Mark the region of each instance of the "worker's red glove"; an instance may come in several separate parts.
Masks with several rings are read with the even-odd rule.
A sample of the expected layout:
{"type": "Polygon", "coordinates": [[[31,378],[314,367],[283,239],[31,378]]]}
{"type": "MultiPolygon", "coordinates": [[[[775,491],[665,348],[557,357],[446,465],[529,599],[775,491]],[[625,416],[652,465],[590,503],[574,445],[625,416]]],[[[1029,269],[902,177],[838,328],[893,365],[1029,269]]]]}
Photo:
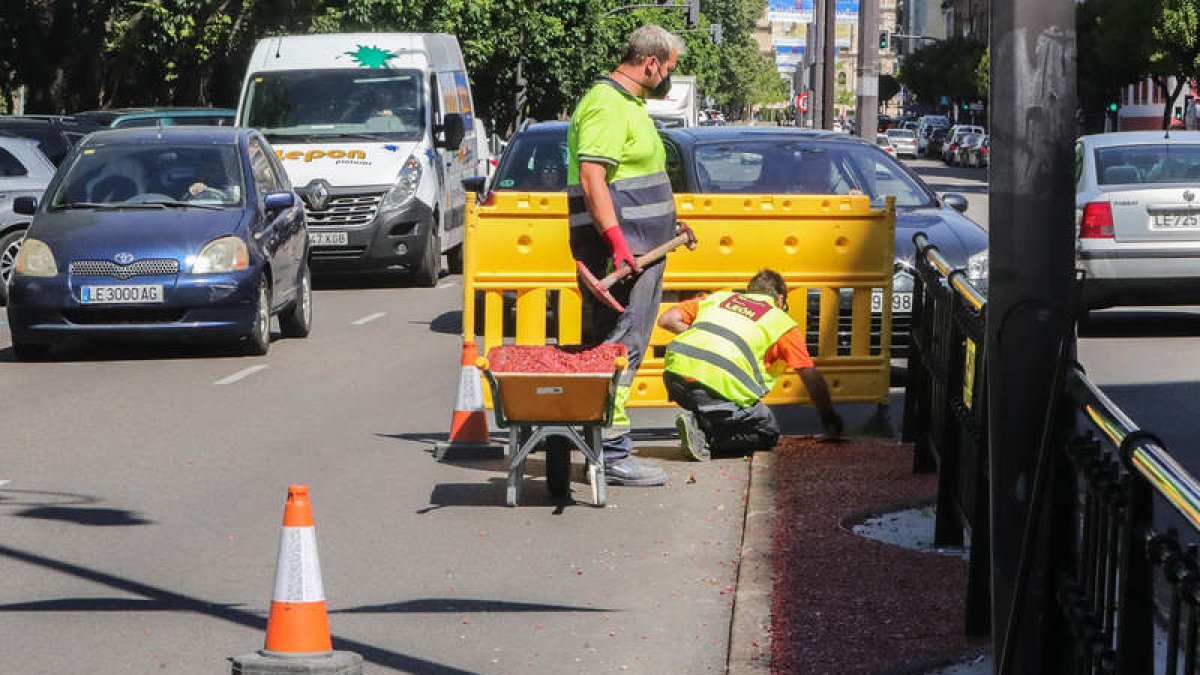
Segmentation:
{"type": "Polygon", "coordinates": [[[614,270],[619,269],[622,265],[626,265],[631,268],[636,270],[637,266],[636,261],[631,253],[623,233],[619,225],[608,228],[602,232],[608,243],[612,252],[614,270]]]}

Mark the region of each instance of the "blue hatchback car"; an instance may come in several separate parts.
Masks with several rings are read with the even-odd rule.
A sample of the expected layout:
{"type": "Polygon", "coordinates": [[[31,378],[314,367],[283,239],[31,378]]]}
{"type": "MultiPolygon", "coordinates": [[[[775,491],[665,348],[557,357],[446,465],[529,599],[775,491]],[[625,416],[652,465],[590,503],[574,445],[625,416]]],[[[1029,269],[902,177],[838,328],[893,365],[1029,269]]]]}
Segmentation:
{"type": "Polygon", "coordinates": [[[42,203],[31,197],[18,198],[13,209],[34,216],[13,269],[7,311],[14,353],[22,360],[43,358],[55,342],[65,338],[210,338],[238,342],[247,354],[265,355],[270,345],[270,319],[276,314],[284,337],[307,337],[312,323],[311,287],[305,214],[268,142],[255,130],[211,127],[160,127],[97,132],[87,137],[65,161],[46,190],[42,203]]]}

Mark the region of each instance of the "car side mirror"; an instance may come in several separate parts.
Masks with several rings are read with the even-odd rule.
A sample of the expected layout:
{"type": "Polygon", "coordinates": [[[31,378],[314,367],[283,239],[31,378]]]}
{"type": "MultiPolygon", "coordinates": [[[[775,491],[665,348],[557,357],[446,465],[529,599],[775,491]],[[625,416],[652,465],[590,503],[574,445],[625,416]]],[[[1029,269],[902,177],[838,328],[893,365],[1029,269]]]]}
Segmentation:
{"type": "Polygon", "coordinates": [[[942,203],[947,206],[961,213],[965,212],[969,205],[967,198],[960,194],[956,193],[945,193],[942,198],[942,203]]]}
{"type": "Polygon", "coordinates": [[[33,215],[36,211],[38,205],[38,201],[36,197],[26,196],[22,196],[14,199],[13,206],[12,206],[14,213],[22,215],[33,215]]]}
{"type": "Polygon", "coordinates": [[[474,176],[472,177],[464,178],[462,182],[464,189],[482,195],[485,189],[487,178],[484,176],[474,176]]]}
{"type": "Polygon", "coordinates": [[[448,113],[443,116],[443,124],[436,131],[440,131],[442,135],[441,140],[435,140],[435,145],[443,148],[457,150],[460,146],[465,136],[466,130],[465,119],[463,115],[455,113],[448,113]]]}
{"type": "Polygon", "coordinates": [[[268,211],[277,211],[292,208],[296,202],[296,198],[294,192],[272,192],[265,195],[264,200],[264,208],[268,211]]]}

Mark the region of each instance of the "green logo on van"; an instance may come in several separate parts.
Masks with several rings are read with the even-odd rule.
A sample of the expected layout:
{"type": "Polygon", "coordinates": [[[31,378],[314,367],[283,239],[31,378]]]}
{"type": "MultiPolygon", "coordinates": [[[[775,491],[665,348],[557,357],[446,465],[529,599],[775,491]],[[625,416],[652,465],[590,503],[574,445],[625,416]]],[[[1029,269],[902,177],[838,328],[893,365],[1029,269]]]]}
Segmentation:
{"type": "Polygon", "coordinates": [[[362,45],[358,45],[356,50],[344,53],[352,58],[357,65],[369,68],[384,68],[388,67],[388,61],[400,55],[374,46],[370,47],[362,45]]]}

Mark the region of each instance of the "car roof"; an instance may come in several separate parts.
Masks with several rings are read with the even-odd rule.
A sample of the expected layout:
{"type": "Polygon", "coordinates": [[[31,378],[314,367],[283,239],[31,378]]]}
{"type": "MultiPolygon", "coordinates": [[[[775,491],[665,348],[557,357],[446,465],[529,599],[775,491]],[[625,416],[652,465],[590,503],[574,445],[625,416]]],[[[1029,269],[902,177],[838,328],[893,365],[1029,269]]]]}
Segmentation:
{"type": "Polygon", "coordinates": [[[198,107],[132,107],[128,108],[101,109],[84,111],[73,113],[76,117],[87,120],[102,120],[108,124],[120,119],[187,117],[220,116],[234,117],[236,113],[234,109],[224,108],[198,107]]]}
{"type": "Polygon", "coordinates": [[[569,125],[569,122],[563,121],[547,121],[545,122],[531,122],[517,132],[522,134],[535,133],[565,133],[569,125]]]}
{"type": "Polygon", "coordinates": [[[90,144],[117,143],[194,143],[233,144],[243,137],[257,133],[254,129],[232,127],[176,126],[156,126],[98,131],[88,136],[86,142],[90,144]]]}
{"type": "Polygon", "coordinates": [[[1172,131],[1168,133],[1161,130],[1155,131],[1143,131],[1115,132],[1083,136],[1078,140],[1094,147],[1108,147],[1124,145],[1184,143],[1189,144],[1200,143],[1200,131],[1172,131]]]}
{"type": "Polygon", "coordinates": [[[857,136],[825,130],[817,130],[792,127],[765,127],[726,126],[722,127],[694,127],[663,129],[659,131],[680,143],[716,142],[731,140],[804,140],[866,145],[873,146],[873,144],[857,136]]]}

